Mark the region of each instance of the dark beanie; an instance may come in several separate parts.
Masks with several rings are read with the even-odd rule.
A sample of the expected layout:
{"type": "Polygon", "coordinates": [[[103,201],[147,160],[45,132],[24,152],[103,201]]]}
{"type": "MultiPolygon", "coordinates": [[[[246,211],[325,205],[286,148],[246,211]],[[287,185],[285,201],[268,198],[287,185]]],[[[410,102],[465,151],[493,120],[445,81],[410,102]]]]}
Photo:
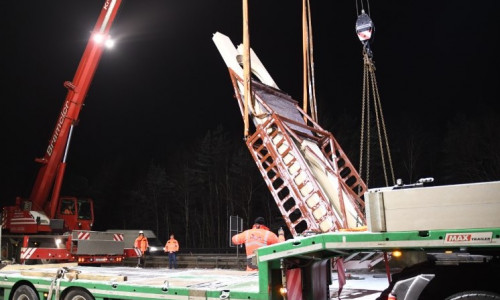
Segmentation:
{"type": "Polygon", "coordinates": [[[264,225],[265,223],[265,219],[262,217],[258,217],[256,218],[254,223],[257,224],[264,225]]]}

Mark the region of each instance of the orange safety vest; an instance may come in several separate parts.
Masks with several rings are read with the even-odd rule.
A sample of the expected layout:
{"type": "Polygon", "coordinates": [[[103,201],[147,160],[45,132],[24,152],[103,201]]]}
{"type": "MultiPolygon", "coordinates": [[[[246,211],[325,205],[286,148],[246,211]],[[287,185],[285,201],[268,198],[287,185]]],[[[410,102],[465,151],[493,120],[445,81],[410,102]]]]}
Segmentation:
{"type": "Polygon", "coordinates": [[[177,240],[173,238],[170,238],[167,242],[164,248],[165,252],[177,252],[179,249],[179,245],[177,240]]]}
{"type": "Polygon", "coordinates": [[[148,243],[148,239],[144,236],[140,236],[136,238],[134,245],[134,247],[139,248],[141,251],[143,255],[147,249],[149,245],[148,243]]]}
{"type": "Polygon", "coordinates": [[[255,224],[252,228],[235,235],[232,238],[232,243],[236,245],[245,244],[247,259],[247,271],[257,271],[257,266],[251,263],[255,255],[255,250],[263,246],[270,245],[274,244],[279,242],[278,237],[264,225],[255,224]]]}

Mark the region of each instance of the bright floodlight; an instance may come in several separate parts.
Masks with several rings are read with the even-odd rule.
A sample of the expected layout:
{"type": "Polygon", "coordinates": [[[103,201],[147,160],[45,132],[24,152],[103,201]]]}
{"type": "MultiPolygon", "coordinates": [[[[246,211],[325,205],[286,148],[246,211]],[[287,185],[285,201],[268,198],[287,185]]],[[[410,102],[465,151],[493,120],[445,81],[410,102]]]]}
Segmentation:
{"type": "Polygon", "coordinates": [[[114,41],[107,36],[104,35],[99,33],[95,33],[93,36],[94,41],[98,44],[104,44],[105,47],[109,48],[113,48],[115,43],[114,41]]]}
{"type": "Polygon", "coordinates": [[[108,48],[113,48],[115,44],[115,41],[110,39],[107,39],[105,42],[105,46],[108,48]]]}
{"type": "Polygon", "coordinates": [[[99,44],[103,42],[104,38],[105,37],[101,34],[97,33],[93,35],[93,38],[95,42],[99,44]]]}

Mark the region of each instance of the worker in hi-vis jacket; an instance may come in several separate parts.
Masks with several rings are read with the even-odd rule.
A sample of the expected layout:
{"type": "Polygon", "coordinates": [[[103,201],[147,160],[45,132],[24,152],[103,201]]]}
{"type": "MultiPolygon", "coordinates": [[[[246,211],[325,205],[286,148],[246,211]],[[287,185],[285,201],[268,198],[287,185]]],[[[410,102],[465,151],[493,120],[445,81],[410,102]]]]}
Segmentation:
{"type": "Polygon", "coordinates": [[[247,271],[257,271],[258,267],[256,262],[254,262],[255,256],[255,250],[263,246],[274,244],[279,242],[278,238],[268,227],[264,225],[265,221],[263,217],[257,217],[252,228],[235,235],[232,238],[232,243],[236,245],[245,244],[247,260],[247,271]]]}
{"type": "Polygon", "coordinates": [[[168,253],[169,263],[169,267],[170,269],[174,268],[175,269],[177,268],[177,264],[176,253],[179,249],[179,245],[178,241],[174,238],[174,234],[171,234],[169,239],[166,244],[164,248],[165,252],[168,253]]]}
{"type": "Polygon", "coordinates": [[[144,267],[145,265],[145,258],[146,252],[149,246],[148,240],[143,231],[141,231],[143,230],[139,231],[139,235],[136,239],[134,245],[134,247],[139,249],[141,251],[141,255],[138,259],[138,263],[137,267],[144,267]]]}

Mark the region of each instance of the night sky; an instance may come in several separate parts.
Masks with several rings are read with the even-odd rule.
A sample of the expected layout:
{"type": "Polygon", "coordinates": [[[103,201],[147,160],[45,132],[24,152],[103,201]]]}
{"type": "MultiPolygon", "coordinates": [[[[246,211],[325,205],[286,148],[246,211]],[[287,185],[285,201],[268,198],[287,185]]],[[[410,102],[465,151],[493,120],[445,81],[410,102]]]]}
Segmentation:
{"type": "MultiPolygon", "coordinates": [[[[115,49],[104,53],[85,102],[70,150],[67,172],[80,174],[92,180],[92,171],[119,155],[129,155],[127,162],[132,166],[147,163],[157,156],[176,150],[177,142],[197,138],[220,125],[241,140],[243,123],[233,93],[227,69],[211,38],[216,31],[230,37],[235,44],[242,43],[242,0],[124,0],[110,33],[117,41],[115,49]]],[[[439,136],[450,120],[460,113],[471,116],[487,112],[500,117],[498,37],[500,1],[495,0],[461,1],[371,1],[370,14],[376,28],[372,47],[386,123],[396,145],[416,127],[427,135],[421,138],[431,140],[439,136]]],[[[104,1],[98,0],[72,1],[53,0],[21,2],[2,1],[1,85],[3,154],[0,185],[2,205],[13,203],[15,196],[28,196],[39,166],[32,160],[43,155],[66,93],[63,82],[72,78],[104,1]]],[[[362,81],[362,47],[353,29],[357,16],[355,1],[311,0],[313,27],[316,92],[320,118],[331,120],[345,115],[360,119],[362,81]]],[[[301,1],[282,0],[250,1],[250,44],[280,88],[298,100],[302,98],[301,1]]],[[[358,129],[338,134],[359,140],[358,129]]]]}

